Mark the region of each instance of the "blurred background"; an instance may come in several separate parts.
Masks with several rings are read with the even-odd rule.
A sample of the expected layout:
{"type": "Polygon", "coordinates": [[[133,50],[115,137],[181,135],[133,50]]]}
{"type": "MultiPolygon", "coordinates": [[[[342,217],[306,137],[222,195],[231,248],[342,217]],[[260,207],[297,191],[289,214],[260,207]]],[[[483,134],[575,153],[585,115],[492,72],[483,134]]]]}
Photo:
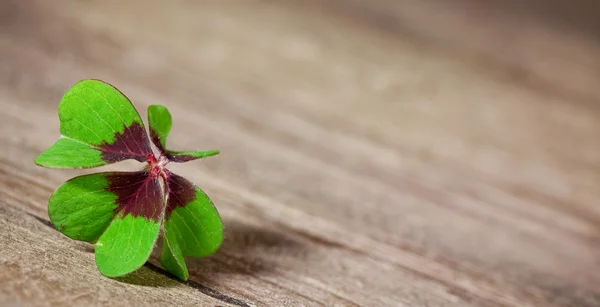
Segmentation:
{"type": "MultiPolygon", "coordinates": [[[[225,246],[215,257],[191,261],[192,281],[257,305],[424,306],[600,306],[600,2],[592,0],[553,1],[469,0],[310,0],[152,1],[0,0],[0,139],[3,145],[0,166],[0,192],[6,204],[45,219],[48,194],[61,182],[83,171],[59,171],[37,168],[31,161],[58,138],[57,106],[63,93],[81,78],[101,78],[122,90],[144,116],[149,104],[164,104],[171,110],[175,122],[169,142],[176,149],[221,149],[221,156],[172,168],[198,184],[213,198],[227,225],[225,246]]],[[[58,279],[56,287],[85,287],[49,267],[25,261],[33,255],[4,253],[6,259],[58,279]]],[[[46,292],[42,280],[32,286],[43,290],[7,296],[32,302],[63,294],[46,292]]],[[[128,297],[99,277],[92,281],[113,294],[128,297]]],[[[14,278],[0,279],[0,287],[13,290],[14,278]]]]}

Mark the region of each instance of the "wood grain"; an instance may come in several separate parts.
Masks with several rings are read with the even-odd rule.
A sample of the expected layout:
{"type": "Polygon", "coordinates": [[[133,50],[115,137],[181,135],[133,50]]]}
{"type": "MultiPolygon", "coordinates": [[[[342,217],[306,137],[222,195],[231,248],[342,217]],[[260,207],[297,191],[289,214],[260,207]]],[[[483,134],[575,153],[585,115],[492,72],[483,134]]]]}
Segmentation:
{"type": "MultiPolygon", "coordinates": [[[[26,1],[0,1],[0,140],[3,145],[0,164],[0,302],[9,306],[117,305],[236,306],[600,306],[600,67],[599,6],[593,1],[556,2],[458,1],[333,0],[243,1],[26,1]],[[223,248],[213,257],[189,260],[191,282],[180,284],[162,271],[155,255],[141,271],[121,280],[104,279],[95,268],[91,246],[69,240],[47,225],[46,201],[53,189],[72,176],[97,171],[61,171],[38,168],[31,161],[58,137],[57,105],[63,92],[80,78],[98,78],[116,85],[132,99],[143,115],[148,104],[166,104],[172,112],[175,125],[169,142],[179,149],[221,149],[221,156],[172,168],[196,183],[212,197],[224,219],[226,236],[223,248]]],[[[137,169],[139,164],[126,162],[103,169],[137,169]]]]}

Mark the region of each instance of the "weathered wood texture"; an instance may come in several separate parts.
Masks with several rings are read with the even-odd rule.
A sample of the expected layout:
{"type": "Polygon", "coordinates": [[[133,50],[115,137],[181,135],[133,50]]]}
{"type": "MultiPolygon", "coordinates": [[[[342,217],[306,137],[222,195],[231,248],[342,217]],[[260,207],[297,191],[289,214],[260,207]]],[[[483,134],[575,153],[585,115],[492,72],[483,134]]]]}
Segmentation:
{"type": "MultiPolygon", "coordinates": [[[[273,1],[148,1],[0,0],[0,242],[0,302],[6,306],[182,305],[197,306],[600,306],[600,38],[599,5],[589,2],[528,1],[432,0],[413,1],[303,0],[273,1]],[[57,105],[64,90],[81,78],[102,78],[120,87],[143,113],[148,104],[166,103],[176,119],[171,141],[177,148],[222,149],[220,156],[174,168],[206,190],[216,203],[226,224],[226,241],[221,251],[210,258],[189,261],[191,282],[184,284],[171,279],[159,267],[155,258],[139,272],[119,282],[101,276],[95,268],[90,245],[71,241],[45,224],[47,199],[54,188],[70,177],[91,171],[65,171],[37,168],[31,161],[58,137],[57,105]]],[[[104,169],[137,168],[137,163],[124,163],[104,169]]]]}

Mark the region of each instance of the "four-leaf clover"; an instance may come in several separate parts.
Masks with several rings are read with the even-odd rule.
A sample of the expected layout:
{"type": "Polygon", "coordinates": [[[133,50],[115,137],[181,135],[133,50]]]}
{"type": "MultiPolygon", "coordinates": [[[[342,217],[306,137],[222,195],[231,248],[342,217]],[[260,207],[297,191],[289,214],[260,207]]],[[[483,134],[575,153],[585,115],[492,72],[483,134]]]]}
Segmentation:
{"type": "Polygon", "coordinates": [[[56,189],[49,199],[48,211],[51,221],[60,232],[73,239],[94,243],[96,264],[102,274],[109,277],[123,276],[140,268],[148,260],[159,234],[163,235],[162,265],[172,274],[182,280],[188,280],[188,271],[183,257],[205,257],[214,253],[220,248],[223,238],[223,226],[219,213],[205,193],[186,179],[171,172],[165,166],[170,162],[184,162],[218,154],[218,151],[171,151],[166,149],[166,140],[172,125],[171,116],[165,106],[151,105],[148,109],[150,139],[146,132],[140,116],[127,97],[110,84],[97,80],[81,80],[64,94],[58,108],[61,138],[34,160],[37,165],[52,168],[92,168],[130,159],[148,163],[143,170],[131,172],[103,172],[72,178],[56,189]],[[158,158],[152,151],[150,140],[160,152],[158,158]]]}

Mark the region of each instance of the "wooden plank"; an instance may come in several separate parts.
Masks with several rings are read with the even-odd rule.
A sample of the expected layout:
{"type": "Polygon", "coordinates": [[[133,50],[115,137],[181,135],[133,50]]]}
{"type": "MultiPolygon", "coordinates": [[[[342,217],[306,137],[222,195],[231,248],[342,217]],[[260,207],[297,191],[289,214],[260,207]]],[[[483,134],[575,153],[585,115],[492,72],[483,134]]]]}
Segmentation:
{"type": "Polygon", "coordinates": [[[119,281],[106,278],[89,268],[94,265],[93,248],[87,244],[77,243],[61,235],[35,218],[22,211],[2,203],[0,207],[0,225],[3,231],[0,235],[0,243],[2,247],[0,251],[0,295],[3,299],[3,303],[32,306],[96,305],[131,306],[132,303],[147,306],[179,305],[184,306],[213,305],[250,306],[242,301],[213,291],[195,283],[184,285],[156,272],[162,270],[152,266],[147,266],[119,281]],[[215,296],[201,295],[203,291],[215,296]]]}
{"type": "MultiPolygon", "coordinates": [[[[337,0],[272,2],[268,1],[130,1],[126,2],[61,0],[0,3],[0,12],[13,12],[0,20],[0,141],[4,145],[0,165],[0,204],[9,233],[0,238],[0,281],[0,300],[30,304],[59,304],[71,298],[46,289],[51,281],[38,277],[34,292],[13,291],[33,275],[14,280],[19,271],[34,272],[38,267],[25,260],[40,259],[45,250],[68,250],[68,259],[54,258],[43,270],[63,287],[75,287],[84,293],[105,292],[82,299],[105,306],[108,293],[125,303],[177,295],[182,299],[170,303],[221,304],[209,295],[218,293],[252,306],[595,306],[600,305],[599,244],[600,125],[598,45],[592,33],[555,22],[517,6],[459,0],[452,9],[435,0],[419,2],[337,0]],[[176,121],[170,142],[178,148],[220,148],[223,153],[220,157],[172,168],[195,182],[211,195],[225,219],[226,241],[221,251],[211,258],[190,261],[191,279],[196,288],[167,279],[158,268],[155,256],[139,278],[162,282],[151,288],[114,282],[99,276],[89,254],[73,248],[85,248],[38,224],[24,212],[46,219],[46,201],[52,190],[67,178],[90,171],[61,171],[36,168],[31,161],[59,135],[55,108],[64,90],[80,78],[102,78],[122,88],[140,110],[153,103],[167,104],[176,121]],[[59,268],[74,265],[76,278],[59,268]],[[29,243],[44,237],[45,246],[29,243]],[[88,287],[78,284],[92,276],[88,287]]],[[[138,169],[137,163],[123,163],[105,169],[138,169]]],[[[588,2],[577,2],[584,11],[588,2]]]]}

